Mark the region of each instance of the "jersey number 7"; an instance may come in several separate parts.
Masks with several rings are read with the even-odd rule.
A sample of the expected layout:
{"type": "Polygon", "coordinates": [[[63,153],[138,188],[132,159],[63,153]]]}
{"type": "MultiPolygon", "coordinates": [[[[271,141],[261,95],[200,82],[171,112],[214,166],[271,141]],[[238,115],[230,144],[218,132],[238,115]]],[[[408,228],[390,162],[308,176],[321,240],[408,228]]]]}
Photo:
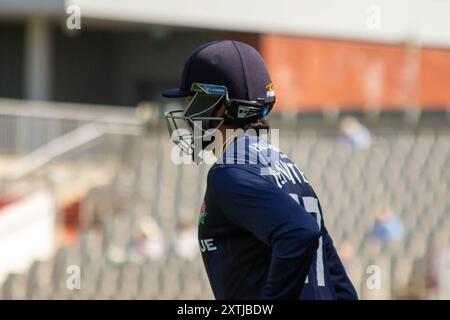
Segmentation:
{"type": "MultiPolygon", "coordinates": [[[[302,197],[303,204],[305,209],[308,213],[314,214],[320,231],[321,227],[321,214],[317,199],[313,197],[302,197]]],[[[317,281],[317,286],[325,286],[324,273],[323,255],[322,246],[322,235],[319,239],[319,245],[317,251],[316,267],[317,281]]],[[[293,193],[289,195],[296,201],[300,204],[299,199],[297,194],[293,193]]],[[[308,278],[306,278],[306,283],[308,283],[308,278]]]]}

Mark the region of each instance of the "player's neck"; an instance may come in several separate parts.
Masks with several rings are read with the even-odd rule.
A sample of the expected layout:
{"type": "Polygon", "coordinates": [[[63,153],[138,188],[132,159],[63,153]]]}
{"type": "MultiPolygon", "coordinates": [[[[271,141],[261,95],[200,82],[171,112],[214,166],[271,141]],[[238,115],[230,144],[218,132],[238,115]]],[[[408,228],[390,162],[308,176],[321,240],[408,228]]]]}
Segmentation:
{"type": "Polygon", "coordinates": [[[230,130],[234,130],[232,131],[234,132],[239,129],[237,126],[227,125],[223,125],[218,128],[223,138],[222,141],[223,141],[220,153],[221,155],[225,151],[228,145],[236,136],[236,134],[234,133],[231,135],[229,134],[230,130]],[[228,129],[228,133],[227,131],[228,129]]]}

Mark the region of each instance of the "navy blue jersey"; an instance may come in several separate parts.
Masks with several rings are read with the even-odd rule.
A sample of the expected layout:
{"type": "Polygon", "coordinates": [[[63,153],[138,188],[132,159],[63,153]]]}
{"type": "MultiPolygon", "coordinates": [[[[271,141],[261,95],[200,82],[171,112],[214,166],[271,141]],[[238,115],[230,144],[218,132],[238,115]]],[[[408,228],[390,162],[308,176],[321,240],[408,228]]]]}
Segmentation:
{"type": "Polygon", "coordinates": [[[265,140],[255,136],[243,135],[231,142],[223,155],[211,168],[208,174],[206,193],[200,214],[198,235],[203,260],[214,295],[219,299],[357,299],[357,294],[344,269],[325,226],[319,201],[303,172],[284,154],[265,140]]]}

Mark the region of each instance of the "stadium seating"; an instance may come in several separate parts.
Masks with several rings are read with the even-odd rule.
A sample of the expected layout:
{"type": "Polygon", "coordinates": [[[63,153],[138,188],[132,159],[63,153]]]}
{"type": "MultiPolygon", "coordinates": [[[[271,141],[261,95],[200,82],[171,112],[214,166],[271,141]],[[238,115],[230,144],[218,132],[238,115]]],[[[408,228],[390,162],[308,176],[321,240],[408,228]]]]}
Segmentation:
{"type": "MultiPolygon", "coordinates": [[[[365,150],[352,150],[343,145],[336,130],[303,126],[281,130],[281,147],[303,170],[319,196],[326,225],[333,238],[336,247],[345,242],[351,243],[355,250],[349,273],[362,299],[390,299],[410,296],[425,289],[425,276],[411,281],[414,272],[426,268],[424,260],[432,248],[449,240],[450,218],[450,133],[447,126],[423,126],[419,123],[415,126],[386,125],[371,128],[373,141],[371,147],[365,150]],[[375,212],[380,205],[390,206],[406,226],[404,238],[398,245],[386,248],[372,247],[370,234],[375,218],[375,212]],[[368,266],[378,266],[382,274],[381,288],[373,290],[367,285],[370,275],[368,266]]],[[[175,248],[176,238],[183,224],[196,225],[203,194],[208,167],[191,165],[177,166],[170,161],[172,146],[164,128],[156,128],[134,139],[133,145],[123,162],[128,164],[117,172],[113,183],[108,190],[110,197],[92,195],[89,201],[104,202],[123,193],[129,193],[127,204],[115,212],[104,213],[98,227],[85,226],[76,245],[62,246],[51,260],[35,262],[26,274],[10,274],[3,284],[1,294],[2,299],[110,299],[213,299],[200,256],[190,259],[177,255],[175,248]],[[159,228],[164,240],[164,256],[153,259],[136,255],[131,246],[142,221],[150,218],[159,228]],[[81,290],[68,290],[66,284],[68,275],[66,271],[69,265],[79,265],[82,273],[81,290]]],[[[86,205],[84,214],[88,215],[90,206],[86,205]]]]}

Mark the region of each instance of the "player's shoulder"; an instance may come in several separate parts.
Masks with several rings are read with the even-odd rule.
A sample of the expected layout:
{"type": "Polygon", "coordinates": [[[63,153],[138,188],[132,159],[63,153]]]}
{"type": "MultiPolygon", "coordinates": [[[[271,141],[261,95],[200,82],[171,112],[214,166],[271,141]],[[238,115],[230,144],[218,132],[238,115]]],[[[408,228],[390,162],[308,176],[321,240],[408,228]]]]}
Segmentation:
{"type": "Polygon", "coordinates": [[[208,174],[208,179],[207,183],[210,190],[214,190],[214,193],[218,195],[231,192],[234,193],[240,190],[259,190],[273,187],[273,182],[269,176],[262,174],[261,168],[259,166],[252,164],[215,164],[210,170],[208,174]]]}
{"type": "Polygon", "coordinates": [[[216,183],[224,184],[237,183],[252,180],[259,179],[259,174],[260,170],[257,166],[248,164],[219,164],[215,163],[210,169],[208,173],[208,184],[218,184],[216,183]]]}

